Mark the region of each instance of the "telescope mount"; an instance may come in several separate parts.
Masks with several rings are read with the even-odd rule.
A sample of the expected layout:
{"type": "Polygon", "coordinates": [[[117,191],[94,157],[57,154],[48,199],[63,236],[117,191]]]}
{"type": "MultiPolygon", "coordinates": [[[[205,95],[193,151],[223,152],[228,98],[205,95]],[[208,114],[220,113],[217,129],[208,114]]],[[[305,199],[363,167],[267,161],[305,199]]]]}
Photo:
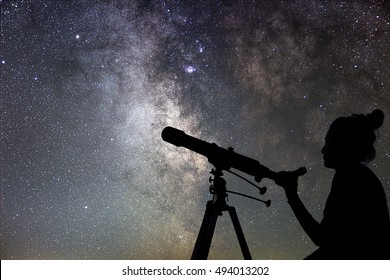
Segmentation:
{"type": "MultiPolygon", "coordinates": [[[[206,209],[191,258],[193,260],[206,260],[208,256],[218,216],[222,216],[222,212],[228,212],[230,216],[243,256],[245,260],[252,260],[251,254],[239,221],[235,208],[232,206],[227,205],[226,200],[228,191],[229,192],[240,195],[242,194],[226,190],[226,181],[222,178],[223,174],[221,169],[217,168],[210,171],[215,177],[208,180],[212,183],[209,192],[213,194],[213,198],[207,202],[206,209]]],[[[269,207],[270,201],[266,202],[246,195],[242,195],[244,196],[264,202],[269,207]]]]}

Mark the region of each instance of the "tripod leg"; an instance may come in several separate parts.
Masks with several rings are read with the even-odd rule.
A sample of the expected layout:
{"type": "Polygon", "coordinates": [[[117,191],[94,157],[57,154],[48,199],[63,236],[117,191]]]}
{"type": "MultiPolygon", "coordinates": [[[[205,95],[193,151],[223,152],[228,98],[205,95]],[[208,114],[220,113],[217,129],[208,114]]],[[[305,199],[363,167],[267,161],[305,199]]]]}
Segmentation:
{"type": "Polygon", "coordinates": [[[208,201],[206,207],[206,211],[202,223],[197,239],[192,255],[191,260],[206,260],[208,256],[210,248],[211,243],[213,236],[219,212],[213,203],[213,201],[208,201]]]}
{"type": "Polygon", "coordinates": [[[243,232],[237,215],[235,208],[231,206],[228,206],[228,210],[233,223],[234,228],[236,232],[237,237],[240,245],[243,256],[245,260],[251,260],[252,258],[243,232]]]}

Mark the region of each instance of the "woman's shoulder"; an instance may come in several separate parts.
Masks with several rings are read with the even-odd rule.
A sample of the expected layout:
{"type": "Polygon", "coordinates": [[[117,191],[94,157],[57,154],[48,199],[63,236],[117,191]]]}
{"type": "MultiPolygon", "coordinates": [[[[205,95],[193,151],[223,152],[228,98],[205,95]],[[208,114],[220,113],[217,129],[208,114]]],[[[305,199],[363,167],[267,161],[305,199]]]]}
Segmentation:
{"type": "Polygon", "coordinates": [[[360,163],[358,164],[351,165],[341,169],[337,170],[334,179],[334,183],[337,184],[347,185],[352,188],[356,188],[360,186],[362,188],[370,187],[371,188],[376,186],[382,188],[382,186],[378,178],[372,170],[367,166],[360,163]]]}
{"type": "Polygon", "coordinates": [[[346,176],[351,177],[376,177],[376,176],[372,170],[366,165],[361,163],[357,163],[355,164],[351,164],[343,167],[336,170],[336,174],[335,175],[342,177],[346,176]]]}

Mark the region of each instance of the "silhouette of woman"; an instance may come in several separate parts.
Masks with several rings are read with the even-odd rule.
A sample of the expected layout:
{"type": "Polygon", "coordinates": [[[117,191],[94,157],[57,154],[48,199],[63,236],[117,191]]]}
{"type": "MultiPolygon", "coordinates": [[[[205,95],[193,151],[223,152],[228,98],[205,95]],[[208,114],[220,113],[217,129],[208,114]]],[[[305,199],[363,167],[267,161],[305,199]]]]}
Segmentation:
{"type": "Polygon", "coordinates": [[[319,223],[312,217],[297,194],[298,180],[288,172],[279,172],[279,179],[274,181],[284,188],[289,203],[300,224],[311,239],[319,248],[305,259],[390,259],[390,221],[385,192],[378,178],[363,162],[369,162],[375,158],[375,149],[373,145],[376,139],[375,131],[383,124],[384,115],[381,110],[374,110],[370,115],[354,115],[336,119],[331,125],[325,139],[325,144],[322,150],[323,158],[325,167],[335,169],[335,174],[333,179],[330,193],[323,212],[323,220],[319,223]]]}

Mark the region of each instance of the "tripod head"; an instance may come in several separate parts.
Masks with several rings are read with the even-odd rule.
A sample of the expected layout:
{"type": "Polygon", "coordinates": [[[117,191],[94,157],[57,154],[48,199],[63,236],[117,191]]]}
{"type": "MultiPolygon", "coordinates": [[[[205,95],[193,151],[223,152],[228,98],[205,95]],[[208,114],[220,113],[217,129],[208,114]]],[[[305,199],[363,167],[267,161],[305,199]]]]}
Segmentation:
{"type": "MultiPolygon", "coordinates": [[[[223,174],[220,170],[216,169],[212,169],[210,173],[214,175],[214,178],[210,177],[208,182],[212,183],[209,190],[211,194],[213,194],[214,198],[213,199],[215,202],[219,200],[221,200],[225,201],[226,196],[227,198],[227,193],[231,193],[262,202],[262,203],[266,204],[267,207],[269,207],[271,203],[271,200],[267,200],[267,201],[251,196],[241,193],[233,191],[227,190],[226,187],[226,181],[222,178],[223,174]]],[[[231,173],[237,176],[252,185],[258,189],[261,195],[264,195],[266,191],[266,187],[261,187],[263,188],[258,187],[251,182],[239,175],[233,172],[229,171],[231,173]]]]}

